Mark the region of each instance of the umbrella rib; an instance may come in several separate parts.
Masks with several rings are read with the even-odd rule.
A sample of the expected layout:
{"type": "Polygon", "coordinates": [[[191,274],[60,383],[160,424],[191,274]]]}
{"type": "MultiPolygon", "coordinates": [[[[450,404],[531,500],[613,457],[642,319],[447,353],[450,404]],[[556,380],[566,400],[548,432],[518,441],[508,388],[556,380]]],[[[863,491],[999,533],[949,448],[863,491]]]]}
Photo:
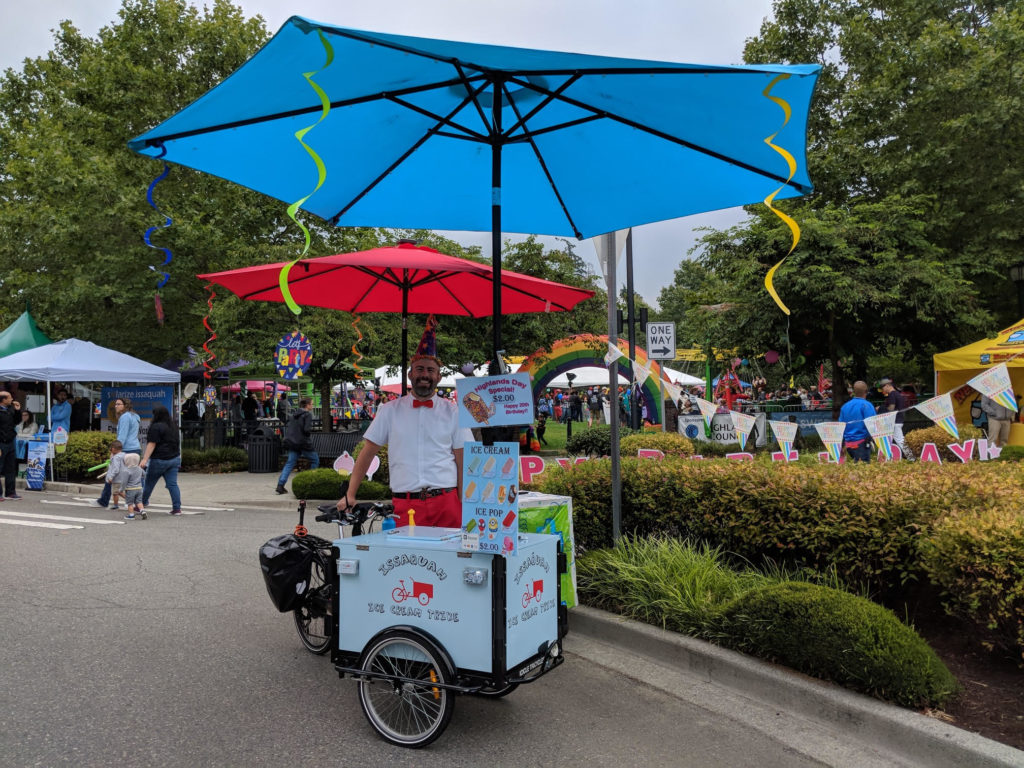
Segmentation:
{"type": "MultiPolygon", "coordinates": [[[[403,153],[376,178],[372,181],[333,216],[327,218],[335,226],[339,219],[373,189],[389,174],[440,129],[442,123],[438,123],[427,130],[425,134],[403,153]]],[[[463,109],[468,102],[487,86],[487,80],[474,91],[467,88],[467,96],[447,115],[449,119],[463,109]]]]}
{"type": "MultiPolygon", "coordinates": [[[[161,143],[226,130],[309,114],[322,111],[322,103],[312,106],[299,108],[227,122],[209,126],[147,138],[142,146],[155,146],[161,143]]],[[[415,86],[334,101],[329,104],[332,109],[340,108],[423,92],[461,84],[465,85],[467,81],[459,79],[454,79],[415,86]]],[[[483,79],[481,75],[470,79],[473,80],[483,79]]]]}
{"type": "Polygon", "coordinates": [[[519,119],[507,130],[502,134],[506,137],[510,137],[521,126],[525,126],[526,122],[542,110],[570,86],[579,80],[580,75],[577,73],[568,79],[552,93],[550,93],[535,107],[524,116],[520,116],[517,109],[516,112],[519,119]]]}
{"type": "Polygon", "coordinates": [[[448,125],[455,129],[460,130],[466,135],[462,136],[447,134],[446,135],[460,138],[475,139],[482,141],[487,140],[485,135],[468,127],[455,122],[448,118],[442,116],[399,98],[388,95],[386,97],[389,101],[437,121],[444,125],[448,125]]]}
{"type": "Polygon", "coordinates": [[[502,83],[502,90],[508,94],[509,102],[518,119],[517,125],[521,124],[525,132],[525,137],[533,151],[541,168],[551,187],[562,209],[565,216],[575,235],[579,239],[583,239],[582,233],[578,229],[555,181],[551,174],[546,162],[531,134],[526,129],[526,119],[520,112],[511,95],[502,83]]]}
{"type": "MultiPolygon", "coordinates": [[[[549,303],[552,307],[562,311],[572,311],[569,307],[545,297],[530,292],[503,281],[502,285],[502,289],[517,293],[528,298],[549,303]]],[[[570,286],[566,286],[572,289],[582,292],[586,292],[585,289],[581,289],[570,286]]],[[[516,273],[505,272],[505,279],[507,280],[508,276],[516,273]]],[[[476,277],[485,277],[482,275],[473,275],[476,277]]]]}
{"type": "MultiPolygon", "coordinates": [[[[780,175],[755,166],[711,149],[707,148],[606,110],[598,109],[585,103],[563,95],[557,95],[557,100],[594,114],[620,123],[719,160],[792,187],[805,194],[810,191],[806,186],[780,175]]],[[[510,77],[509,80],[522,87],[530,88],[540,93],[551,95],[555,95],[553,92],[530,81],[510,77]]]]}

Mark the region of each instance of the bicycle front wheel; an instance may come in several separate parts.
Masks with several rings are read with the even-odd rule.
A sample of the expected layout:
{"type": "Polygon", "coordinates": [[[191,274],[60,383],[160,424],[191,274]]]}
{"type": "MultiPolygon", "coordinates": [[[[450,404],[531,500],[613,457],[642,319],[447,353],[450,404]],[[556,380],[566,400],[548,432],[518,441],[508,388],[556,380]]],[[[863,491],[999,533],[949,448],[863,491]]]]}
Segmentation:
{"type": "Polygon", "coordinates": [[[309,588],[302,605],[293,612],[297,632],[304,646],[312,653],[322,655],[329,650],[333,633],[332,620],[332,588],[327,576],[326,565],[321,557],[315,557],[312,563],[309,588]]]}
{"type": "Polygon", "coordinates": [[[364,713],[375,730],[390,744],[418,749],[429,744],[443,732],[451,718],[454,705],[454,693],[438,685],[450,684],[454,675],[442,651],[430,640],[416,633],[402,630],[388,630],[372,640],[363,655],[362,670],[389,677],[360,680],[359,685],[359,698],[364,713]]]}

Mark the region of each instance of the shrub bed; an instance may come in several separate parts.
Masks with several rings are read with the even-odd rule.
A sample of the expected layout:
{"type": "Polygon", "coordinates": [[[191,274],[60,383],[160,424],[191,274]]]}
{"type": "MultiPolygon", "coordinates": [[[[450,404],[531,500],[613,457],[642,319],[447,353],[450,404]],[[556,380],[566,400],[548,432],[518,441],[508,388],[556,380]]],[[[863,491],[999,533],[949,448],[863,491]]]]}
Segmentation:
{"type": "Polygon", "coordinates": [[[620,456],[636,456],[639,449],[651,449],[658,450],[667,456],[672,456],[680,458],[687,458],[695,454],[694,443],[687,438],[679,434],[666,432],[657,432],[653,433],[641,433],[628,435],[620,440],[620,456]]]}
{"type": "MultiPolygon", "coordinates": [[[[1002,638],[1024,648],[1024,578],[1024,539],[1018,524],[1020,501],[1024,496],[1024,469],[1017,463],[979,462],[945,465],[915,463],[830,465],[664,459],[660,461],[622,459],[622,533],[644,536],[662,534],[704,542],[757,564],[767,559],[789,566],[822,571],[833,566],[839,578],[885,598],[899,598],[913,581],[924,580],[945,590],[949,605],[983,626],[993,625],[1002,638]]],[[[539,490],[573,497],[575,538],[581,552],[611,546],[609,461],[596,460],[567,468],[549,467],[539,480],[539,490]]]]}
{"type": "Polygon", "coordinates": [[[960,463],[959,459],[949,450],[948,445],[955,443],[962,443],[966,440],[983,438],[985,434],[975,426],[958,424],[959,440],[955,440],[941,427],[935,426],[914,430],[905,434],[905,440],[913,452],[915,457],[920,457],[923,446],[928,443],[935,443],[943,462],[960,463]]]}
{"type": "Polygon", "coordinates": [[[924,641],[910,628],[901,623],[893,613],[862,598],[834,588],[792,580],[792,574],[777,569],[767,574],[748,568],[732,569],[719,549],[661,537],[650,539],[623,538],[616,547],[589,552],[577,562],[580,591],[584,601],[664,628],[708,639],[906,706],[941,706],[958,687],[953,677],[924,641]]]}
{"type": "MultiPolygon", "coordinates": [[[[387,446],[381,446],[377,454],[380,461],[380,465],[373,476],[375,482],[380,483],[386,486],[390,483],[388,453],[387,446]]],[[[352,453],[353,459],[357,458],[366,444],[362,439],[352,453]]]]}
{"type": "Polygon", "coordinates": [[[181,454],[181,470],[188,472],[218,473],[244,471],[248,470],[248,457],[246,451],[236,447],[226,446],[212,449],[182,449],[181,454]]]}
{"type": "MultiPolygon", "coordinates": [[[[318,468],[297,473],[292,480],[291,489],[296,498],[304,499],[329,500],[338,500],[341,496],[342,485],[347,478],[331,468],[318,468]]],[[[386,484],[365,480],[360,486],[358,499],[363,500],[391,499],[391,490],[386,484]]]]}
{"type": "Polygon", "coordinates": [[[65,452],[56,454],[54,460],[54,472],[67,475],[69,481],[76,481],[96,479],[96,476],[102,469],[89,474],[86,470],[107,461],[110,456],[110,444],[116,440],[116,436],[112,433],[100,431],[74,431],[69,433],[65,452]]]}

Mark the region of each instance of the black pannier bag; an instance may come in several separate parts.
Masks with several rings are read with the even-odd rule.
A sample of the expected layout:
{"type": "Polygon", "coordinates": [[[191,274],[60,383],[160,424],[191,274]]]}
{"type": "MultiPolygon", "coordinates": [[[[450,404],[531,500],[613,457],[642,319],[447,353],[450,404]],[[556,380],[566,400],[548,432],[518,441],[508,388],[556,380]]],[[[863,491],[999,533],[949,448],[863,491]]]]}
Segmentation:
{"type": "Polygon", "coordinates": [[[259,559],[268,594],[277,609],[282,612],[292,611],[300,606],[309,587],[312,560],[314,556],[312,544],[303,541],[291,533],[271,539],[259,548],[259,559]]]}

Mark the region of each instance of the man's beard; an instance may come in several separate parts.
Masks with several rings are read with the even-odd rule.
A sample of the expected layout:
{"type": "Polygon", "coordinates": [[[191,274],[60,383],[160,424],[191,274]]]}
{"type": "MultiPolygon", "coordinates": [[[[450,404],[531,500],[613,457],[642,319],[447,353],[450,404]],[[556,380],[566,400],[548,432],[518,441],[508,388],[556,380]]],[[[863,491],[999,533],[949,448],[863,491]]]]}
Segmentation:
{"type": "Polygon", "coordinates": [[[434,393],[435,389],[435,385],[431,380],[424,378],[420,378],[413,382],[412,390],[415,396],[421,399],[431,397],[434,393]]]}

